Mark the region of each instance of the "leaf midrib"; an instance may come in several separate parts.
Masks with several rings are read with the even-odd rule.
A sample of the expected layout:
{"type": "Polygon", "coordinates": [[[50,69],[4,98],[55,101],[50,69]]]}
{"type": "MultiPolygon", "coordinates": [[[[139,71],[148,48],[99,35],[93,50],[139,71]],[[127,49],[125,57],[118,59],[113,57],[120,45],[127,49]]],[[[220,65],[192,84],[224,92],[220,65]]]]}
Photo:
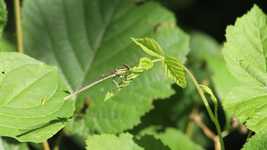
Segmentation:
{"type": "MultiPolygon", "coordinates": [[[[84,83],[85,83],[87,74],[89,73],[93,63],[95,61],[98,50],[100,47],[102,43],[105,36],[105,34],[108,28],[112,22],[112,18],[115,16],[116,12],[115,8],[117,8],[117,7],[120,3],[121,0],[118,0],[116,4],[113,5],[115,5],[112,10],[113,10],[110,16],[108,23],[107,22],[105,26],[102,30],[102,35],[100,39],[99,40],[98,44],[97,44],[95,52],[93,56],[92,55],[92,59],[88,66],[85,70],[85,72],[82,80],[79,86],[81,87],[84,83]]],[[[87,27],[86,30],[87,36],[88,38],[89,33],[87,27]]],[[[82,0],[84,1],[86,0],[82,0]]],[[[84,10],[85,12],[85,9],[84,10]]],[[[89,39],[88,40],[89,42],[89,39]]]]}
{"type": "MultiPolygon", "coordinates": [[[[36,82],[42,79],[48,75],[49,74],[53,72],[53,70],[50,70],[48,71],[44,74],[38,78],[32,81],[33,82],[28,85],[15,95],[7,100],[6,103],[2,104],[5,105],[9,104],[10,101],[16,98],[22,94],[24,94],[22,93],[26,91],[25,90],[29,89],[31,87],[36,84],[36,82]]],[[[56,88],[57,90],[58,87],[58,83],[56,88]]],[[[56,90],[52,93],[54,94],[56,91],[56,90]]]]}

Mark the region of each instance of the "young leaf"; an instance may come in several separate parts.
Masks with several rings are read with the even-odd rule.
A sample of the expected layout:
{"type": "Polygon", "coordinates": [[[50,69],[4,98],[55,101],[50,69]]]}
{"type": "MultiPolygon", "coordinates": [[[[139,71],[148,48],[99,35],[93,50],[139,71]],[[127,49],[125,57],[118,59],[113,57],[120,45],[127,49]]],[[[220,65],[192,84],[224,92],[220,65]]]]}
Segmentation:
{"type": "MultiPolygon", "coordinates": [[[[175,18],[170,12],[158,4],[153,2],[146,2],[142,5],[136,5],[128,1],[114,0],[45,0],[25,0],[23,7],[25,42],[25,47],[26,53],[45,62],[58,66],[65,80],[68,87],[73,91],[96,80],[103,75],[124,64],[131,66],[135,64],[143,54],[137,51],[135,45],[131,42],[130,37],[151,37],[158,41],[163,48],[174,56],[183,60],[189,49],[189,37],[177,27],[163,27],[156,31],[152,30],[157,26],[161,26],[161,24],[175,24],[175,18]]],[[[117,133],[133,127],[139,123],[140,117],[152,108],[152,101],[156,98],[162,98],[170,96],[173,92],[171,86],[172,82],[167,78],[163,74],[160,67],[154,67],[135,79],[134,83],[123,89],[109,100],[104,103],[105,94],[114,86],[112,82],[105,82],[79,95],[77,99],[77,109],[82,108],[85,99],[90,96],[92,103],[86,113],[85,121],[87,129],[94,132],[109,133],[117,133]]]]}
{"type": "Polygon", "coordinates": [[[161,47],[158,43],[158,42],[151,38],[146,38],[138,39],[132,38],[132,41],[140,47],[141,47],[142,50],[149,55],[157,58],[163,58],[164,56],[164,52],[161,47]]]}
{"type": "Polygon", "coordinates": [[[143,58],[140,58],[139,63],[137,66],[135,66],[129,70],[132,71],[134,73],[141,73],[152,68],[154,64],[153,65],[153,61],[149,58],[145,57],[141,57],[143,58]]]}
{"type": "Polygon", "coordinates": [[[200,85],[201,89],[205,92],[203,93],[207,93],[210,97],[213,102],[214,105],[215,103],[215,107],[218,107],[217,104],[218,106],[218,102],[217,99],[213,93],[213,92],[208,86],[204,85],[200,85]]]}
{"type": "Polygon", "coordinates": [[[226,35],[227,40],[225,44],[224,43],[223,53],[229,70],[240,82],[237,87],[232,87],[232,90],[224,98],[223,105],[225,109],[228,113],[237,117],[242,123],[246,122],[246,126],[250,129],[258,133],[264,130],[267,126],[266,111],[267,113],[266,104],[266,91],[267,77],[266,65],[267,39],[267,18],[263,11],[259,7],[255,5],[249,12],[237,20],[234,26],[230,26],[227,28],[226,35]]]}
{"type": "Polygon", "coordinates": [[[127,133],[123,133],[125,134],[121,134],[118,136],[110,134],[108,134],[92,135],[88,136],[87,141],[86,139],[87,150],[145,150],[139,146],[135,143],[134,143],[132,135],[131,135],[127,133]]]}
{"type": "Polygon", "coordinates": [[[153,61],[150,59],[146,57],[142,57],[141,59],[140,57],[139,63],[138,65],[131,68],[127,68],[129,67],[128,65],[126,69],[129,69],[126,73],[121,75],[118,77],[120,81],[113,80],[114,84],[115,82],[116,87],[110,91],[107,92],[105,96],[104,101],[106,101],[111,98],[123,88],[127,87],[130,83],[142,73],[152,68],[153,66],[153,61]]]}
{"type": "Polygon", "coordinates": [[[56,68],[48,66],[36,60],[22,54],[10,52],[1,52],[0,55],[0,128],[0,136],[6,136],[15,138],[20,141],[41,142],[49,138],[65,126],[63,125],[72,114],[72,101],[65,102],[63,99],[65,95],[63,86],[56,68]]]}
{"type": "Polygon", "coordinates": [[[187,84],[185,76],[185,72],[183,64],[177,59],[173,57],[166,56],[164,59],[164,64],[166,72],[168,76],[169,77],[174,80],[177,84],[178,85],[183,88],[185,88],[187,84]]]}

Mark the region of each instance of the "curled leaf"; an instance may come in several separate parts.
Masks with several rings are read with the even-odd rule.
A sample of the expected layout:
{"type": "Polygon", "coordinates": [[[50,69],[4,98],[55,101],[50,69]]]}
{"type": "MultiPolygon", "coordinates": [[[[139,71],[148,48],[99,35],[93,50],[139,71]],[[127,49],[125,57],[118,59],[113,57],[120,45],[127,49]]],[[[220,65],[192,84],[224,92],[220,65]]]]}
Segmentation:
{"type": "Polygon", "coordinates": [[[148,70],[152,68],[153,66],[153,61],[150,59],[146,57],[142,57],[141,59],[140,57],[139,63],[138,65],[133,67],[132,69],[131,67],[131,71],[135,73],[140,73],[146,70],[148,70]]]}

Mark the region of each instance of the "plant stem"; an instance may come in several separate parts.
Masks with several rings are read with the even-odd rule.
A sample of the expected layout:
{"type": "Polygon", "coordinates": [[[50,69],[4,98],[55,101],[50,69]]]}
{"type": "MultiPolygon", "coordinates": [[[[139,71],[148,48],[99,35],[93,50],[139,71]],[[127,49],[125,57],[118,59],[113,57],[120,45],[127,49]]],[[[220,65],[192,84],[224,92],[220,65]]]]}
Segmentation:
{"type": "Polygon", "coordinates": [[[92,83],[83,87],[76,91],[65,97],[64,96],[64,100],[70,99],[72,97],[79,94],[79,93],[83,92],[92,87],[106,80],[113,78],[117,76],[126,73],[124,72],[115,73],[117,72],[113,73],[102,78],[96,81],[95,81],[92,83]]]}
{"type": "Polygon", "coordinates": [[[155,59],[151,61],[154,63],[159,62],[163,60],[164,59],[155,59]]]}
{"type": "Polygon", "coordinates": [[[21,24],[21,13],[20,0],[14,0],[15,17],[16,26],[16,30],[17,44],[17,51],[21,53],[23,53],[23,32],[21,24]]]}
{"type": "Polygon", "coordinates": [[[221,149],[220,144],[220,142],[218,136],[215,136],[217,135],[213,133],[212,130],[211,130],[206,126],[202,120],[201,114],[200,116],[199,113],[195,111],[193,111],[190,116],[191,120],[200,128],[207,137],[211,139],[214,143],[215,150],[219,150],[221,149]]]}
{"type": "Polygon", "coordinates": [[[115,69],[112,73],[98,80],[97,80],[90,84],[83,87],[76,91],[65,97],[64,96],[64,100],[66,100],[84,91],[85,91],[90,88],[104,81],[115,77],[118,76],[122,75],[128,72],[129,70],[129,68],[125,67],[123,68],[115,69]]]}
{"type": "Polygon", "coordinates": [[[220,125],[218,120],[219,119],[215,117],[218,115],[214,115],[206,97],[205,96],[205,95],[198,82],[194,76],[191,72],[190,70],[185,67],[184,68],[185,70],[191,79],[197,90],[205,106],[207,111],[210,118],[214,124],[217,131],[218,136],[219,136],[221,148],[221,150],[224,150],[224,145],[223,138],[222,138],[220,125]]]}
{"type": "MultiPolygon", "coordinates": [[[[64,100],[70,99],[72,97],[81,93],[94,86],[104,81],[115,77],[118,76],[122,75],[128,72],[130,70],[127,68],[123,68],[119,69],[115,69],[115,71],[109,75],[106,76],[96,81],[95,81],[92,83],[83,87],[76,91],[65,97],[64,96],[64,100]]],[[[156,59],[151,61],[154,63],[159,62],[163,60],[161,59],[156,59]]]]}
{"type": "Polygon", "coordinates": [[[50,150],[50,149],[49,145],[47,141],[43,142],[43,149],[46,150],[50,150]]]}

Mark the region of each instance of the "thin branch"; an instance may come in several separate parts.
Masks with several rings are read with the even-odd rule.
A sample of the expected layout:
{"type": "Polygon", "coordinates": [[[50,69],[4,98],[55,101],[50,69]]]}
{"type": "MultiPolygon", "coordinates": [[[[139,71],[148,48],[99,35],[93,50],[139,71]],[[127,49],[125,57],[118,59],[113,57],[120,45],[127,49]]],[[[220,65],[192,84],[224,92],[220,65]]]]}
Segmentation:
{"type": "Polygon", "coordinates": [[[17,45],[17,51],[21,53],[23,53],[23,47],[24,49],[23,44],[24,41],[23,36],[23,32],[21,24],[21,13],[20,0],[14,0],[14,5],[15,15],[16,29],[17,45]]]}
{"type": "Polygon", "coordinates": [[[43,150],[50,150],[49,144],[46,140],[44,143],[43,141],[43,150]]]}
{"type": "Polygon", "coordinates": [[[224,150],[224,144],[221,131],[220,125],[217,117],[213,113],[211,108],[206,97],[205,96],[205,95],[198,82],[194,76],[191,72],[190,70],[185,67],[184,68],[185,70],[191,79],[197,90],[203,102],[205,107],[206,107],[206,109],[211,120],[214,124],[218,134],[221,145],[221,150],[224,150]]]}
{"type": "Polygon", "coordinates": [[[109,75],[96,81],[95,81],[92,83],[86,86],[85,86],[78,90],[65,97],[64,96],[64,100],[66,100],[72,98],[74,96],[78,95],[78,94],[83,92],[92,87],[104,81],[115,77],[116,76],[118,76],[116,74],[112,74],[110,75],[109,75]]]}
{"type": "Polygon", "coordinates": [[[64,100],[66,100],[72,98],[72,97],[77,95],[96,85],[106,80],[113,78],[117,76],[120,76],[127,73],[129,70],[128,66],[126,67],[124,66],[123,68],[115,69],[116,70],[111,73],[111,74],[104,77],[96,81],[95,81],[92,83],[83,87],[76,91],[65,97],[64,96],[64,100]]]}
{"type": "Polygon", "coordinates": [[[215,150],[221,150],[220,143],[218,136],[214,133],[203,123],[202,118],[198,113],[192,112],[190,116],[191,120],[199,127],[200,127],[204,134],[210,139],[214,142],[214,144],[215,150]]]}
{"type": "MultiPolygon", "coordinates": [[[[121,68],[115,69],[111,74],[104,77],[96,81],[95,81],[92,83],[83,87],[76,91],[65,97],[64,96],[64,100],[67,100],[81,93],[98,84],[106,80],[113,78],[117,76],[120,76],[126,74],[128,71],[129,73],[130,68],[126,65],[125,65],[121,68]]],[[[163,60],[161,59],[155,59],[151,61],[154,63],[159,62],[163,60]]]]}

